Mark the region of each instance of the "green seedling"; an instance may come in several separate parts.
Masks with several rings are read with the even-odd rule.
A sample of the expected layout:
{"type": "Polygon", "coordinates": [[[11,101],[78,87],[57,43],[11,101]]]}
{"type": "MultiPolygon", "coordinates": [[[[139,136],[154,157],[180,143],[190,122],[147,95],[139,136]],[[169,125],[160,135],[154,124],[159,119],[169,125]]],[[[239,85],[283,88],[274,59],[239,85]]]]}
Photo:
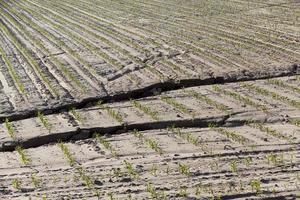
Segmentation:
{"type": "Polygon", "coordinates": [[[195,117],[195,113],[191,112],[186,106],[180,103],[171,97],[166,96],[162,96],[161,99],[163,101],[168,104],[177,109],[181,112],[185,114],[190,115],[194,118],[195,117]]]}
{"type": "Polygon", "coordinates": [[[153,164],[150,170],[150,172],[153,176],[157,176],[158,167],[157,164],[153,164]]]}
{"type": "Polygon", "coordinates": [[[138,101],[134,100],[130,100],[132,105],[143,112],[149,116],[154,120],[158,121],[159,119],[158,114],[157,112],[150,110],[152,109],[148,107],[144,105],[143,105],[138,101]]]}
{"type": "Polygon", "coordinates": [[[192,145],[198,146],[199,144],[199,142],[198,137],[193,136],[191,133],[188,133],[182,132],[182,129],[174,127],[176,126],[174,124],[172,127],[168,127],[168,129],[167,130],[172,132],[178,136],[179,137],[185,140],[189,143],[194,144],[192,145]]]}
{"type": "Polygon", "coordinates": [[[100,144],[104,146],[104,148],[110,151],[113,157],[117,157],[117,152],[114,148],[109,141],[107,141],[104,137],[103,138],[100,134],[96,133],[94,134],[96,139],[100,144]]]}
{"type": "Polygon", "coordinates": [[[20,78],[17,73],[17,71],[16,71],[14,66],[3,49],[0,46],[0,51],[1,57],[8,69],[8,71],[10,74],[14,82],[21,94],[25,95],[26,97],[26,94],[25,87],[20,79],[20,78]]]}
{"type": "Polygon", "coordinates": [[[292,85],[290,85],[279,79],[268,79],[266,82],[266,83],[271,84],[284,88],[291,90],[295,92],[300,93],[300,88],[298,87],[296,87],[292,85]]]}
{"type": "Polygon", "coordinates": [[[158,142],[152,139],[149,139],[145,138],[145,143],[152,149],[157,153],[160,155],[162,155],[162,150],[159,146],[158,142]]]}
{"type": "Polygon", "coordinates": [[[188,166],[187,165],[182,163],[178,163],[179,172],[184,175],[189,176],[190,174],[190,170],[188,166]]]}
{"type": "Polygon", "coordinates": [[[35,188],[39,188],[41,183],[41,182],[38,177],[37,177],[35,173],[32,173],[31,176],[31,181],[33,184],[35,188]]]}
{"type": "Polygon", "coordinates": [[[181,187],[180,188],[178,194],[180,197],[187,197],[188,196],[187,187],[183,186],[181,187]]]}
{"type": "MultiPolygon", "coordinates": [[[[55,95],[58,96],[57,90],[52,86],[50,81],[49,80],[39,67],[39,63],[38,62],[30,53],[27,49],[23,47],[22,43],[19,42],[17,38],[14,37],[16,36],[12,36],[11,38],[18,49],[30,64],[40,75],[42,79],[48,86],[55,95]]],[[[76,75],[72,72],[61,62],[56,58],[55,57],[51,57],[52,61],[63,73],[66,77],[70,79],[72,83],[77,84],[75,85],[81,89],[85,89],[85,86],[81,84],[81,82],[77,79],[76,75]]],[[[29,38],[36,42],[34,43],[46,53],[50,54],[49,50],[44,46],[42,42],[41,42],[37,39],[32,37],[30,33],[29,33],[25,35],[27,36],[25,37],[31,37],[29,38]]],[[[21,29],[22,31],[27,33],[27,31],[22,28],[21,29]]],[[[46,31],[41,31],[44,33],[49,33],[46,31]]],[[[53,24],[57,27],[59,25],[55,24],[53,24]]],[[[38,26],[34,26],[35,28],[38,26]]],[[[33,23],[30,24],[33,25],[33,23]]],[[[45,34],[48,35],[50,34],[45,34]]]]}
{"type": "Polygon", "coordinates": [[[96,196],[100,199],[100,198],[103,194],[104,193],[100,192],[100,190],[96,189],[95,192],[96,196]]]}
{"type": "Polygon", "coordinates": [[[87,118],[83,117],[73,106],[70,111],[74,118],[79,122],[83,124],[84,122],[85,124],[86,119],[87,118]]]}
{"type": "Polygon", "coordinates": [[[247,157],[243,159],[244,164],[248,167],[252,164],[253,160],[252,157],[247,157]]]}
{"type": "Polygon", "coordinates": [[[181,67],[169,60],[165,60],[163,59],[159,61],[161,62],[159,63],[163,63],[162,64],[167,66],[168,67],[172,68],[174,71],[174,72],[178,72],[184,74],[188,76],[190,76],[192,75],[185,70],[181,68],[181,67]]]}
{"type": "Polygon", "coordinates": [[[75,174],[73,176],[73,182],[78,183],[80,179],[79,180],[80,177],[75,174]]]}
{"type": "Polygon", "coordinates": [[[300,120],[296,120],[298,121],[295,121],[295,125],[300,127],[300,120]]]}
{"type": "Polygon", "coordinates": [[[108,106],[103,104],[102,101],[98,101],[97,104],[97,106],[101,109],[106,110],[106,111],[110,117],[114,119],[118,122],[122,124],[124,121],[122,115],[117,111],[112,108],[108,107],[108,106]]]}
{"type": "Polygon", "coordinates": [[[113,192],[108,192],[107,195],[109,198],[109,200],[115,200],[117,199],[113,196],[115,196],[113,192]]]}
{"type": "Polygon", "coordinates": [[[251,127],[254,128],[259,129],[259,130],[268,134],[274,137],[281,139],[290,140],[291,138],[281,133],[274,129],[268,127],[261,123],[256,122],[251,119],[250,119],[246,121],[246,124],[251,127]]]}
{"type": "Polygon", "coordinates": [[[293,124],[299,127],[300,127],[300,120],[296,120],[292,121],[293,124]]]}
{"type": "Polygon", "coordinates": [[[202,191],[202,185],[201,184],[197,184],[195,190],[195,194],[197,197],[201,195],[202,191]]]}
{"type": "Polygon", "coordinates": [[[166,196],[162,190],[162,192],[158,192],[154,186],[150,183],[147,183],[147,191],[150,195],[150,198],[153,199],[159,199],[166,200],[166,196]]]}
{"type": "Polygon", "coordinates": [[[5,126],[8,132],[8,133],[12,139],[15,139],[15,133],[13,125],[9,120],[7,117],[5,120],[5,126]]]}
{"type": "Polygon", "coordinates": [[[64,177],[64,182],[66,185],[68,181],[69,181],[71,180],[67,177],[64,177]]]}
{"type": "Polygon", "coordinates": [[[204,190],[205,192],[210,194],[213,195],[214,195],[215,192],[213,188],[214,188],[213,184],[211,183],[204,185],[204,190]]]}
{"type": "MultiPolygon", "coordinates": [[[[211,183],[207,184],[202,184],[200,181],[200,183],[196,185],[195,194],[197,196],[201,196],[202,192],[204,193],[208,193],[212,195],[213,195],[213,199],[214,198],[214,194],[213,185],[211,183]]],[[[222,185],[223,187],[223,184],[222,185]]]]}
{"type": "Polygon", "coordinates": [[[150,183],[148,183],[147,186],[147,192],[150,193],[150,197],[153,199],[155,199],[159,197],[159,195],[154,186],[150,183]]]}
{"type": "Polygon", "coordinates": [[[271,154],[266,155],[266,157],[268,164],[272,164],[276,165],[277,163],[277,159],[276,155],[271,153],[271,154]]]}
{"type": "Polygon", "coordinates": [[[245,144],[249,142],[250,141],[246,138],[240,135],[238,135],[238,133],[234,131],[229,130],[221,127],[217,127],[217,125],[215,124],[209,124],[209,128],[219,133],[224,135],[228,138],[232,140],[241,144],[245,144]]]}
{"type": "Polygon", "coordinates": [[[30,159],[28,158],[24,149],[22,148],[24,147],[18,146],[16,147],[16,151],[17,151],[21,158],[21,162],[25,165],[29,164],[30,163],[30,159]]]}
{"type": "Polygon", "coordinates": [[[276,165],[279,164],[283,164],[285,163],[284,154],[281,154],[278,156],[272,153],[271,153],[267,155],[266,156],[266,157],[268,164],[272,164],[276,165]]]}
{"type": "MultiPolygon", "coordinates": [[[[1,24],[0,25],[1,31],[9,38],[16,48],[24,58],[34,69],[41,78],[41,79],[45,84],[48,88],[50,92],[56,96],[56,97],[59,96],[59,93],[58,93],[56,88],[54,87],[53,86],[51,82],[44,73],[40,66],[40,65],[37,59],[35,59],[30,51],[26,48],[24,48],[24,46],[20,41],[5,25],[1,24]]],[[[25,29],[21,29],[22,31],[25,29]]],[[[64,71],[63,68],[62,71],[64,71]]]]}
{"type": "Polygon", "coordinates": [[[213,90],[219,93],[221,93],[234,99],[240,102],[263,111],[264,112],[268,113],[269,108],[265,106],[265,105],[257,103],[254,101],[250,99],[251,98],[247,96],[243,96],[238,93],[230,91],[223,89],[216,85],[214,85],[213,88],[213,90]]]}
{"type": "Polygon", "coordinates": [[[232,161],[230,164],[230,170],[234,173],[236,173],[238,171],[237,168],[237,161],[232,161]]]}
{"type": "Polygon", "coordinates": [[[252,190],[253,191],[254,191],[258,194],[262,193],[261,192],[261,182],[258,180],[252,180],[250,183],[252,190]]]}
{"type": "Polygon", "coordinates": [[[201,150],[208,154],[213,155],[213,151],[211,147],[210,150],[208,146],[204,144],[199,141],[198,137],[196,137],[191,133],[183,132],[181,128],[176,128],[174,124],[173,126],[167,128],[167,130],[175,134],[179,137],[196,146],[200,146],[201,150]]]}
{"type": "Polygon", "coordinates": [[[185,90],[186,93],[200,101],[212,106],[219,110],[224,112],[229,113],[229,108],[225,105],[221,103],[215,101],[211,99],[206,95],[203,95],[192,90],[185,90]]]}
{"type": "Polygon", "coordinates": [[[144,138],[144,137],[143,133],[142,133],[136,129],[134,129],[131,133],[137,138],[141,140],[145,139],[144,138]]]}
{"type": "Polygon", "coordinates": [[[55,184],[59,182],[59,177],[57,177],[56,174],[53,178],[52,182],[54,183],[52,184],[55,184]]]}
{"type": "Polygon", "coordinates": [[[18,179],[13,179],[12,183],[12,187],[15,189],[19,190],[21,186],[21,181],[18,179]]]}
{"type": "Polygon", "coordinates": [[[124,163],[128,173],[133,179],[138,179],[139,177],[139,176],[138,172],[134,169],[133,164],[125,160],[124,159],[124,163]]]}
{"type": "Polygon", "coordinates": [[[75,164],[75,159],[72,155],[70,151],[66,145],[61,141],[60,142],[59,140],[58,145],[63,152],[64,155],[67,159],[70,166],[74,166],[75,164]]]}
{"type": "Polygon", "coordinates": [[[48,120],[44,115],[44,114],[39,111],[38,112],[38,117],[45,128],[50,132],[51,131],[51,127],[48,120]]]}
{"type": "Polygon", "coordinates": [[[163,154],[162,150],[159,146],[158,142],[156,140],[148,138],[145,137],[143,133],[142,133],[136,129],[134,129],[131,133],[137,138],[148,145],[151,149],[152,149],[157,153],[161,155],[163,154]]]}
{"type": "Polygon", "coordinates": [[[289,153],[289,160],[291,164],[294,163],[295,159],[296,161],[296,157],[295,153],[291,153],[290,155],[289,153]]]}
{"type": "Polygon", "coordinates": [[[42,196],[42,200],[47,200],[47,198],[46,194],[43,194],[42,196]]]}
{"type": "Polygon", "coordinates": [[[240,85],[242,86],[249,89],[254,91],[259,94],[266,96],[268,96],[274,99],[275,100],[283,102],[288,104],[294,107],[299,108],[300,108],[300,101],[294,100],[289,98],[285,96],[280,95],[276,93],[252,84],[248,84],[244,83],[240,85]]]}
{"type": "Polygon", "coordinates": [[[94,185],[92,179],[91,180],[90,176],[87,175],[85,170],[81,167],[79,167],[78,166],[77,171],[79,174],[79,176],[85,185],[86,186],[90,189],[92,189],[94,185]]]}

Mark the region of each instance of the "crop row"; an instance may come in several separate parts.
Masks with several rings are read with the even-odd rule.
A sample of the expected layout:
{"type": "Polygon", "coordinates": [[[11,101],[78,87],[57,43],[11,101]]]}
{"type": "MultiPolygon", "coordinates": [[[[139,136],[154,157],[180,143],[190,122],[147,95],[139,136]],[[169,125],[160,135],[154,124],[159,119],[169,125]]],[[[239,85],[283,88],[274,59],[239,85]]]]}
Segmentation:
{"type": "MultiPolygon", "coordinates": [[[[170,156],[164,149],[160,162],[147,160],[149,155],[143,158],[139,156],[131,155],[137,157],[134,159],[130,159],[126,156],[122,156],[121,149],[116,147],[120,141],[114,139],[111,143],[109,138],[102,135],[99,141],[99,134],[94,140],[98,142],[105,149],[116,152],[117,157],[111,154],[103,160],[95,161],[92,164],[85,166],[84,162],[89,160],[89,156],[83,160],[81,165],[76,157],[78,152],[73,152],[73,144],[60,141],[57,145],[70,165],[71,169],[64,169],[65,172],[53,171],[52,174],[58,173],[58,178],[66,184],[75,184],[76,188],[81,187],[78,181],[82,182],[88,190],[86,190],[86,198],[103,197],[110,199],[124,198],[125,199],[138,198],[138,195],[145,192],[148,197],[166,198],[174,196],[187,197],[206,197],[222,198],[225,194],[246,193],[252,191],[254,195],[263,195],[280,193],[281,189],[277,188],[273,183],[282,184],[280,181],[283,170],[286,174],[293,173],[294,165],[298,161],[294,154],[289,154],[293,152],[265,152],[258,155],[250,152],[241,156],[234,156],[228,157],[228,154],[215,154],[213,158],[196,158],[197,152],[191,160],[184,156],[182,160],[180,157],[166,165],[164,163],[165,156],[170,156]],[[121,190],[118,191],[110,186],[121,187],[118,183],[125,184],[124,179],[130,177],[125,181],[129,184],[133,184],[142,188],[138,193],[132,192],[127,192],[126,197],[118,196],[122,194],[121,190]],[[230,180],[223,182],[206,181],[205,179],[198,179],[197,176],[208,176],[203,172],[218,173],[218,176],[227,176],[231,174],[230,180]],[[161,187],[161,184],[167,183],[170,177],[179,177],[174,179],[180,183],[179,185],[175,184],[171,188],[165,189],[161,187]],[[277,179],[271,180],[272,184],[266,184],[265,175],[268,170],[274,172],[277,179]],[[267,171],[259,172],[263,169],[255,169],[263,164],[267,171]],[[71,170],[70,177],[68,177],[68,170],[71,170]],[[252,171],[257,175],[254,179],[252,171]],[[250,176],[244,180],[243,176],[250,176]],[[198,169],[200,165],[204,169],[198,169]],[[158,178],[162,183],[157,182],[158,178]],[[104,161],[108,159],[113,159],[109,161],[104,161]],[[64,173],[64,175],[59,175],[59,173],[64,173]],[[140,169],[142,165],[143,170],[140,169]]],[[[47,182],[41,180],[35,173],[28,177],[32,180],[32,184],[42,185],[40,192],[45,192],[44,198],[52,198],[52,193],[47,191],[47,182]]],[[[146,142],[148,133],[135,130],[133,135],[146,142]]],[[[21,188],[23,184],[23,180],[13,179],[13,187],[21,188]]],[[[23,149],[19,149],[21,154],[25,154],[23,149]]],[[[34,149],[29,149],[31,153],[34,153],[34,149]]],[[[70,191],[70,197],[75,194],[70,191]]],[[[58,185],[60,180],[55,180],[58,185]]],[[[274,176],[270,174],[270,180],[274,176]]],[[[180,135],[184,136],[182,130],[180,135]]],[[[191,138],[185,136],[181,138],[191,138]]],[[[35,165],[39,162],[35,160],[35,165]]],[[[294,180],[297,176],[291,178],[294,180]]],[[[135,186],[131,186],[133,190],[135,186]]]]}
{"type": "MultiPolygon", "coordinates": [[[[253,45],[257,46],[257,42],[258,42],[262,43],[261,48],[267,48],[263,45],[267,45],[270,46],[270,43],[265,43],[258,41],[252,41],[249,39],[242,36],[235,37],[231,36],[233,34],[222,30],[215,30],[214,34],[215,33],[219,33],[218,34],[224,33],[224,37],[221,39],[226,41],[226,40],[230,39],[230,42],[236,42],[238,39],[243,38],[237,45],[240,47],[245,46],[245,50],[251,48],[251,52],[255,51],[254,47],[253,45]],[[248,41],[252,46],[246,46],[246,42],[248,41]]],[[[152,29],[145,27],[139,26],[136,24],[130,24],[130,25],[138,27],[140,29],[144,30],[149,33],[153,32],[155,35],[155,31],[152,29]]],[[[111,10],[107,10],[109,8],[107,7],[104,8],[105,3],[101,2],[97,8],[113,13],[115,11],[111,10]],[[104,4],[103,6],[100,4],[104,4]]],[[[174,42],[178,43],[178,45],[183,46],[185,45],[185,42],[178,41],[178,35],[181,33],[177,31],[178,34],[174,36],[176,36],[173,41],[174,42]]],[[[220,57],[216,56],[211,61],[211,62],[215,62],[219,60],[224,63],[225,62],[224,57],[220,57]]],[[[202,49],[197,49],[192,45],[188,45],[188,49],[189,47],[197,52],[202,52],[200,53],[204,54],[206,53],[200,50],[202,49]]],[[[155,9],[154,12],[148,12],[144,10],[143,9],[143,13],[148,13],[147,17],[148,19],[150,14],[155,13],[155,9]]],[[[201,24],[202,29],[194,28],[189,28],[189,30],[203,30],[203,28],[204,24],[201,24]]],[[[279,48],[279,52],[285,52],[285,48],[279,48]]],[[[158,20],[163,17],[161,16],[157,17],[157,16],[152,19],[158,20]]],[[[210,26],[208,30],[213,30],[215,26],[210,26]]],[[[171,36],[174,32],[174,30],[170,30],[170,31],[171,36]]],[[[166,37],[166,35],[158,33],[160,35],[158,36],[162,36],[166,37]]],[[[115,13],[113,14],[115,15],[110,15],[110,17],[116,17],[115,13]]],[[[165,26],[166,27],[163,27],[165,31],[169,28],[165,26]]],[[[203,45],[203,43],[197,43],[197,45],[203,45]]],[[[167,23],[166,21],[162,21],[161,23],[167,23]]],[[[186,41],[186,38],[181,38],[184,40],[182,41],[186,41]]],[[[174,27],[178,24],[173,23],[174,27]]],[[[257,53],[262,53],[262,51],[258,51],[257,53]]],[[[237,57],[233,57],[232,59],[237,59],[237,57]]],[[[203,47],[208,49],[208,46],[203,47]]],[[[287,52],[288,55],[292,52],[287,52]]],[[[93,11],[92,6],[90,12],[92,9],[93,11]]],[[[186,22],[184,25],[186,26],[186,22]]],[[[207,56],[209,56],[208,53],[207,56]]],[[[119,5],[114,5],[117,6],[119,5]]]]}

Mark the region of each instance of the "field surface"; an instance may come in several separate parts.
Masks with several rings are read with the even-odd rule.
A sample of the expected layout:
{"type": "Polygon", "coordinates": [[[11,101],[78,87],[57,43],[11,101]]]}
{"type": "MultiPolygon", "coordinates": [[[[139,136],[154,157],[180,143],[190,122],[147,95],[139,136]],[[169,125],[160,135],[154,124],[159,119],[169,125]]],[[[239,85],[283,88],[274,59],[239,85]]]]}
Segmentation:
{"type": "Polygon", "coordinates": [[[90,0],[0,0],[0,199],[30,200],[105,199],[111,200],[172,199],[300,199],[300,1],[294,0],[90,0]]]}

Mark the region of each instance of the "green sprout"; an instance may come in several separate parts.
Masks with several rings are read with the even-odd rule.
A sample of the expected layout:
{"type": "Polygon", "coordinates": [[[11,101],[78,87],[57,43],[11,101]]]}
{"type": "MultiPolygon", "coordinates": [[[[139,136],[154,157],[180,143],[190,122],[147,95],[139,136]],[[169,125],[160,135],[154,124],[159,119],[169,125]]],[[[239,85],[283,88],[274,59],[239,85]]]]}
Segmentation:
{"type": "Polygon", "coordinates": [[[86,121],[86,118],[84,117],[73,107],[73,109],[72,107],[70,111],[71,113],[78,122],[83,123],[86,121]]]}
{"type": "Polygon", "coordinates": [[[248,126],[253,128],[258,129],[261,131],[266,133],[272,136],[280,139],[291,140],[291,137],[289,137],[281,133],[274,129],[268,127],[261,123],[255,122],[254,120],[250,119],[246,121],[246,125],[248,125],[248,126]]]}
{"type": "Polygon", "coordinates": [[[116,120],[118,122],[122,124],[124,121],[122,115],[117,111],[112,108],[108,107],[108,106],[103,104],[102,101],[98,101],[97,104],[97,106],[101,109],[106,110],[109,116],[116,120]]]}
{"type": "Polygon", "coordinates": [[[108,192],[107,195],[109,198],[109,200],[115,200],[117,199],[113,196],[115,196],[113,192],[108,192]]]}
{"type": "Polygon", "coordinates": [[[219,86],[215,85],[213,87],[214,92],[215,91],[221,93],[227,96],[229,96],[234,99],[240,102],[245,104],[256,108],[263,111],[263,112],[268,113],[269,108],[265,106],[265,105],[257,103],[250,99],[251,98],[247,96],[243,96],[238,93],[222,89],[219,86]]]}
{"type": "Polygon", "coordinates": [[[13,188],[18,189],[16,190],[20,189],[21,185],[21,181],[18,179],[13,179],[12,184],[13,188]]]}
{"type": "Polygon", "coordinates": [[[195,113],[190,111],[189,108],[188,108],[184,105],[180,103],[171,97],[166,96],[162,96],[161,99],[163,101],[168,104],[177,109],[181,112],[185,114],[190,115],[194,118],[195,117],[195,113]]]}
{"type": "Polygon", "coordinates": [[[150,116],[152,119],[157,121],[159,120],[158,113],[154,111],[150,110],[152,109],[148,107],[144,105],[143,105],[138,101],[134,100],[130,100],[132,105],[142,111],[146,114],[150,116]]]}
{"type": "Polygon", "coordinates": [[[30,162],[30,160],[27,156],[25,151],[23,147],[19,146],[18,147],[17,145],[16,150],[20,156],[21,158],[21,162],[25,165],[29,164],[30,162]]]}
{"type": "Polygon", "coordinates": [[[129,175],[134,179],[138,179],[139,177],[139,176],[138,172],[134,169],[133,164],[125,160],[124,159],[124,163],[129,175]]]}
{"type": "Polygon", "coordinates": [[[261,182],[258,180],[251,180],[250,184],[252,189],[252,191],[256,191],[257,194],[260,194],[261,192],[261,182]]]}
{"type": "Polygon", "coordinates": [[[9,120],[7,117],[5,120],[5,126],[8,131],[9,134],[12,139],[15,139],[15,133],[13,125],[9,120]]]}
{"type": "Polygon", "coordinates": [[[104,137],[103,138],[100,134],[96,133],[94,134],[96,139],[100,144],[104,146],[104,148],[110,151],[113,157],[117,157],[117,152],[114,148],[109,141],[107,141],[104,137]]]}
{"type": "Polygon", "coordinates": [[[219,133],[224,135],[228,138],[236,142],[243,144],[245,144],[249,142],[249,139],[246,138],[238,134],[237,132],[233,131],[220,127],[219,127],[215,124],[211,124],[213,123],[209,124],[209,128],[219,133]]]}
{"type": "Polygon", "coordinates": [[[179,196],[183,197],[187,197],[188,196],[187,187],[185,186],[181,186],[183,187],[180,187],[178,194],[179,196]]]}
{"type": "Polygon", "coordinates": [[[131,133],[137,138],[144,142],[152,149],[159,154],[162,155],[162,153],[163,153],[161,148],[159,147],[159,143],[155,140],[154,139],[146,138],[143,133],[142,133],[136,129],[134,129],[131,133]]]}
{"type": "Polygon", "coordinates": [[[58,145],[63,152],[68,161],[68,163],[71,165],[69,166],[73,166],[75,163],[75,159],[72,155],[70,151],[66,145],[61,141],[60,142],[59,140],[58,145]]]}
{"type": "Polygon", "coordinates": [[[159,199],[166,200],[166,196],[162,190],[162,192],[158,192],[154,186],[150,183],[147,183],[147,191],[150,195],[150,198],[153,199],[159,199]]]}
{"type": "Polygon", "coordinates": [[[38,177],[37,177],[35,173],[32,173],[31,176],[31,180],[35,188],[41,187],[40,186],[41,182],[40,181],[38,177]]]}
{"type": "Polygon", "coordinates": [[[295,92],[300,93],[300,88],[298,87],[293,86],[288,84],[281,80],[277,79],[268,79],[266,82],[269,84],[271,84],[281,87],[288,89],[289,89],[295,92]]]}
{"type": "Polygon", "coordinates": [[[233,173],[236,173],[237,171],[237,161],[232,161],[230,164],[230,168],[233,173]]]}
{"type": "Polygon", "coordinates": [[[190,171],[189,167],[185,164],[181,163],[178,163],[179,171],[181,174],[188,176],[190,175],[190,171]]]}
{"type": "Polygon", "coordinates": [[[205,95],[198,93],[192,90],[185,90],[185,92],[198,100],[214,107],[217,109],[226,113],[229,113],[229,108],[225,105],[221,103],[215,101],[211,99],[205,95]]]}
{"type": "Polygon", "coordinates": [[[150,170],[150,172],[153,176],[157,176],[158,167],[157,164],[153,164],[150,170]]]}
{"type": "Polygon", "coordinates": [[[248,167],[252,164],[253,160],[252,157],[247,157],[243,159],[245,165],[248,167]]]}
{"type": "Polygon", "coordinates": [[[288,97],[280,95],[272,91],[270,91],[266,89],[262,88],[258,86],[252,85],[254,84],[248,84],[244,83],[240,85],[251,90],[253,90],[257,93],[265,96],[269,96],[275,100],[283,102],[288,104],[294,107],[299,108],[300,108],[300,101],[295,100],[291,99],[288,97]]]}
{"type": "Polygon", "coordinates": [[[180,128],[176,128],[174,124],[173,126],[169,127],[168,128],[167,130],[172,132],[178,136],[179,137],[185,140],[189,143],[193,144],[193,145],[197,146],[199,145],[199,141],[198,137],[193,136],[191,133],[187,133],[183,132],[182,131],[180,128]]]}
{"type": "Polygon", "coordinates": [[[162,150],[159,146],[158,142],[152,139],[145,139],[146,144],[148,144],[148,146],[160,155],[162,155],[162,150]]]}
{"type": "Polygon", "coordinates": [[[44,114],[39,111],[38,112],[38,117],[45,128],[50,132],[51,131],[51,127],[48,120],[44,115],[44,114]]]}
{"type": "Polygon", "coordinates": [[[84,183],[86,187],[87,186],[89,189],[93,188],[93,182],[91,178],[89,178],[91,177],[87,175],[85,170],[81,167],[79,167],[78,166],[77,171],[79,174],[79,176],[84,183]]]}
{"type": "Polygon", "coordinates": [[[148,183],[147,186],[147,192],[150,193],[151,198],[153,199],[158,198],[159,195],[158,194],[156,191],[155,187],[150,183],[148,183]]]}
{"type": "Polygon", "coordinates": [[[137,138],[141,140],[145,139],[144,138],[143,132],[142,134],[139,130],[135,129],[134,129],[131,133],[137,138]]]}

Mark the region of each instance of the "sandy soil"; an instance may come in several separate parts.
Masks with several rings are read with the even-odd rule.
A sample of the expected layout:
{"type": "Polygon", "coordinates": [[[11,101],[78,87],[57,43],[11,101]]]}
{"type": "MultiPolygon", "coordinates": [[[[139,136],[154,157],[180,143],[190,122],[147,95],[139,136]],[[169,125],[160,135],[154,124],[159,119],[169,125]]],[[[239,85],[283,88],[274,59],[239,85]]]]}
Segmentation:
{"type": "Polygon", "coordinates": [[[75,0],[22,0],[0,0],[0,199],[28,200],[105,199],[138,199],[300,199],[300,27],[299,20],[300,2],[292,0],[246,1],[142,0],[75,0]]]}

